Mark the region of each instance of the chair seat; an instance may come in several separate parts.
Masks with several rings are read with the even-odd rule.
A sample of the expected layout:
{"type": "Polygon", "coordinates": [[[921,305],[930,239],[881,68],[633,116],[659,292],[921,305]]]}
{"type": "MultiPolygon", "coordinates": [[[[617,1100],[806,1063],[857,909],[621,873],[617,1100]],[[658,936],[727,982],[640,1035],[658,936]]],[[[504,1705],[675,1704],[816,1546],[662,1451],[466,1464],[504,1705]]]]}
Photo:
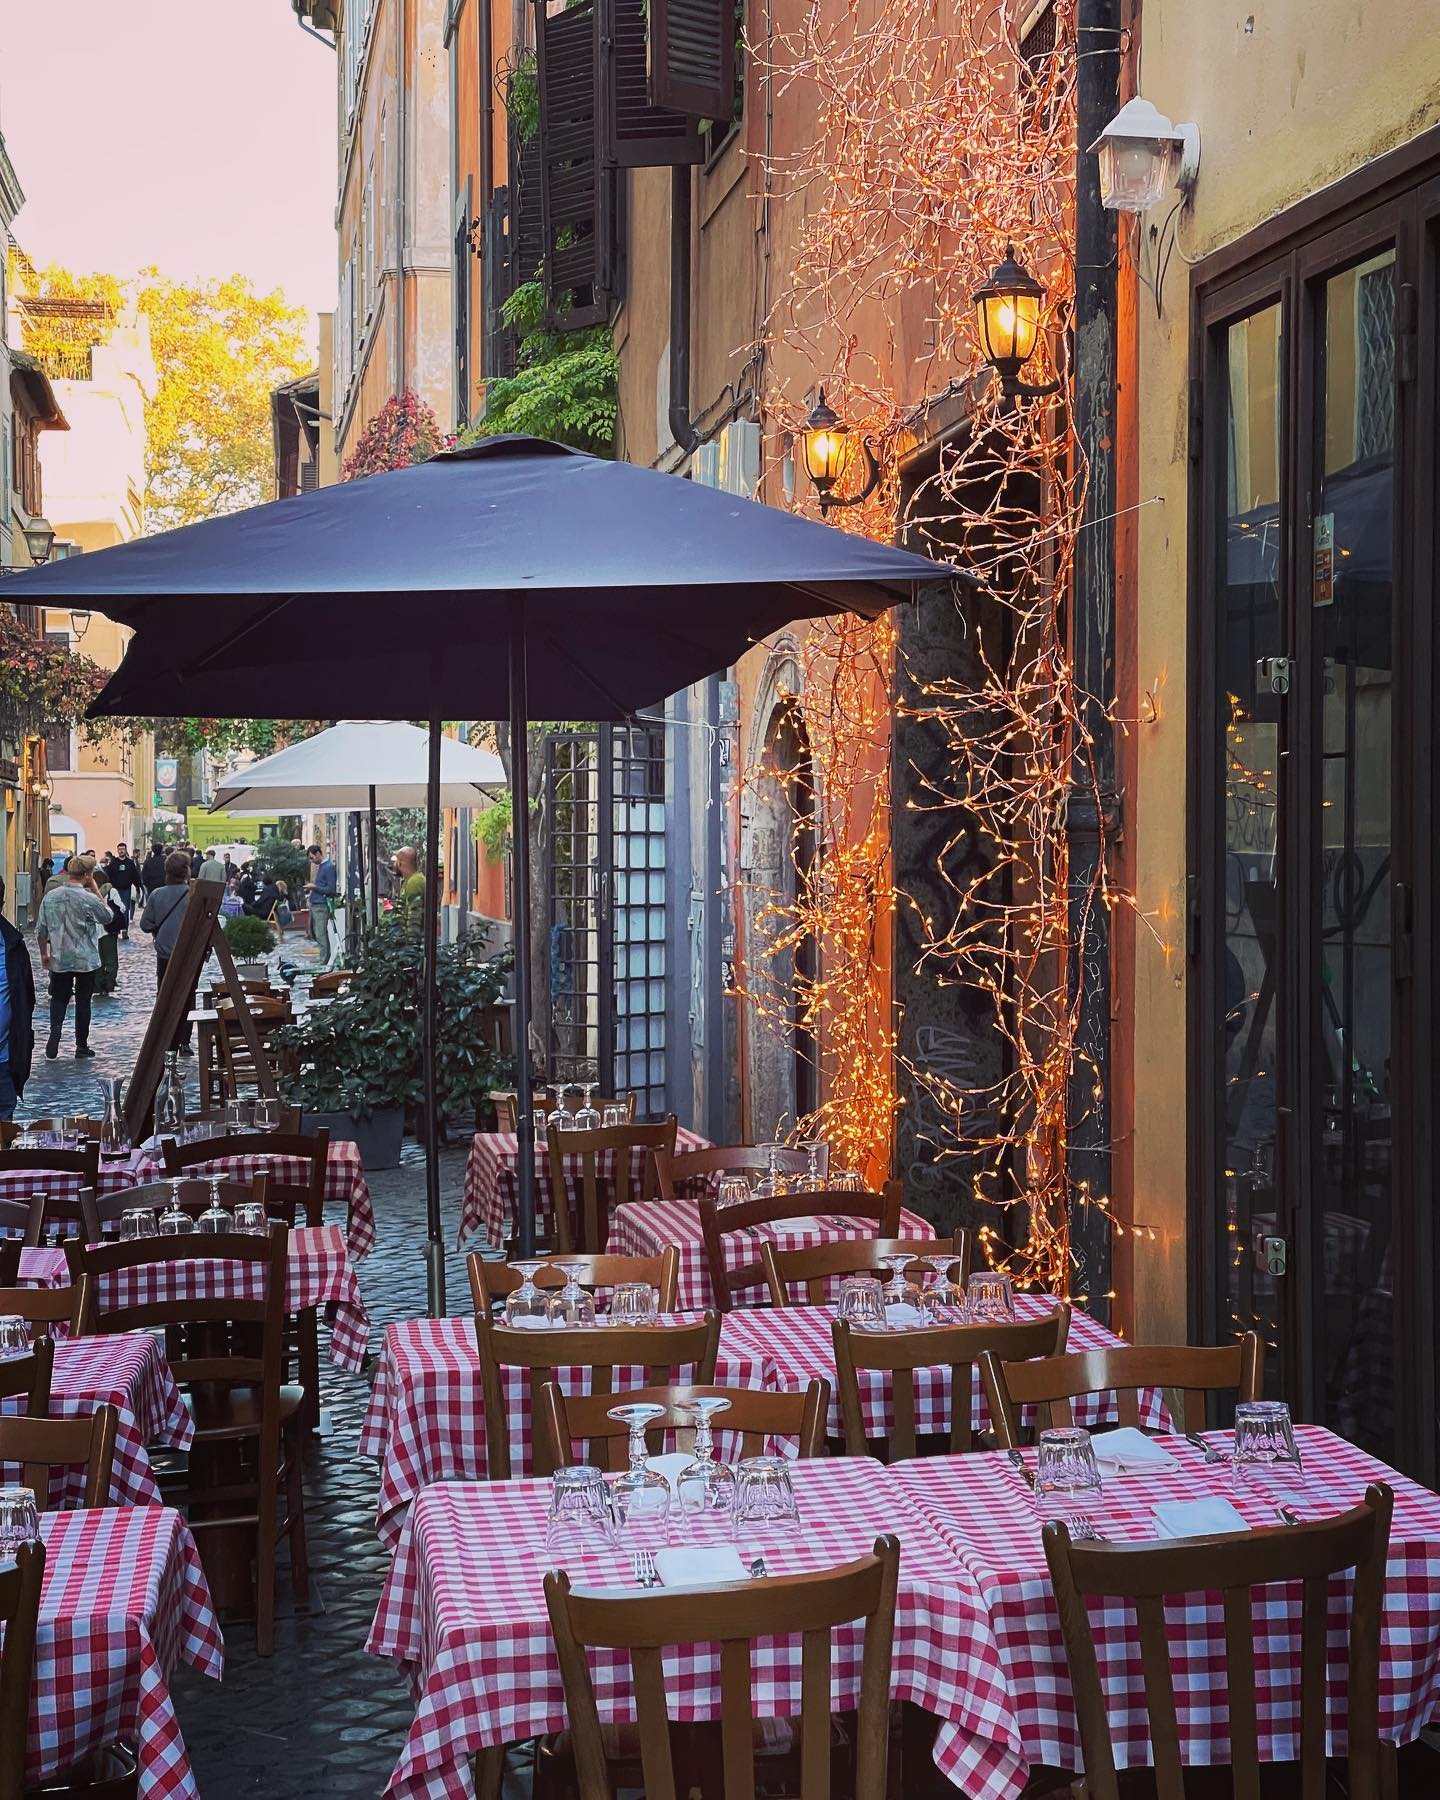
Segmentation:
{"type": "Polygon", "coordinates": [[[24,1800],[134,1800],[138,1793],[138,1760],[133,1747],[118,1743],[91,1755],[59,1777],[24,1791],[24,1800]]]}
{"type": "MultiPolygon", "coordinates": [[[[205,1389],[185,1394],[183,1398],[194,1419],[197,1440],[252,1436],[260,1431],[263,1397],[259,1389],[239,1386],[221,1390],[205,1389]]],[[[282,1426],[298,1414],[305,1401],[306,1389],[299,1384],[285,1384],[279,1388],[279,1415],[282,1426]]]]}

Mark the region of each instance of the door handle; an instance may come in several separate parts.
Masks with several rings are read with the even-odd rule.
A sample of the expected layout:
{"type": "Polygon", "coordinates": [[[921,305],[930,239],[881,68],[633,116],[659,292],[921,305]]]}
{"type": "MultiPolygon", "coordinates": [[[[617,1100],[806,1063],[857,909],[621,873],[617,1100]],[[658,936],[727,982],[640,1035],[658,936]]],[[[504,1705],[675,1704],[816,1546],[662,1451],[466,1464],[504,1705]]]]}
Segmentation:
{"type": "Polygon", "coordinates": [[[1413,947],[1410,891],[1404,882],[1391,882],[1391,899],[1392,979],[1397,983],[1411,978],[1413,967],[1413,947]]]}

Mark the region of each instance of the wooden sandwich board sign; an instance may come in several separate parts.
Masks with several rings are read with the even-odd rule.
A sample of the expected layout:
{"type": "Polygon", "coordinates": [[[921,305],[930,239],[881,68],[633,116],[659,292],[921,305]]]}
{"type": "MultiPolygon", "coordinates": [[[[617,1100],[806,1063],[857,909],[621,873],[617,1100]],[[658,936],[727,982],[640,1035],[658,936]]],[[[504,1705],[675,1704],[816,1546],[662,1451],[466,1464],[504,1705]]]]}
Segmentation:
{"type": "Polygon", "coordinates": [[[150,1134],[154,1103],[163,1071],[165,1054],[176,1040],[194,1003],[194,997],[204,966],[213,948],[229,992],[234,998],[235,1014],[253,1058],[260,1094],[278,1098],[278,1089],[219,921],[224,883],[195,880],[190,885],[190,894],[175,944],[137,1058],[125,1101],[126,1121],[133,1140],[138,1143],[150,1134]]]}

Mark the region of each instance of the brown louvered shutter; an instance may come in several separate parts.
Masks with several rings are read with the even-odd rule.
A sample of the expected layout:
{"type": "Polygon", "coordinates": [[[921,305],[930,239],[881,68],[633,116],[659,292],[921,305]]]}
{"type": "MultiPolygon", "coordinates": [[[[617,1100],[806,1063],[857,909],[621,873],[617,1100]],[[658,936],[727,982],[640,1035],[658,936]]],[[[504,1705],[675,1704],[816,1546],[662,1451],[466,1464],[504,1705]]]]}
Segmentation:
{"type": "Polygon", "coordinates": [[[731,119],[735,105],[735,82],[737,15],[735,0],[649,0],[650,60],[650,97],[653,104],[724,126],[731,119]]]}
{"type": "Polygon", "coordinates": [[[536,49],[540,112],[540,177],[544,282],[554,322],[563,329],[599,323],[609,315],[605,281],[612,237],[613,181],[602,165],[598,110],[599,33],[596,0],[580,0],[557,13],[548,13],[543,0],[537,4],[536,49]]]}
{"type": "Polygon", "coordinates": [[[620,167],[672,166],[703,162],[706,147],[696,118],[651,103],[648,70],[646,0],[599,0],[604,140],[608,159],[620,167]]]}

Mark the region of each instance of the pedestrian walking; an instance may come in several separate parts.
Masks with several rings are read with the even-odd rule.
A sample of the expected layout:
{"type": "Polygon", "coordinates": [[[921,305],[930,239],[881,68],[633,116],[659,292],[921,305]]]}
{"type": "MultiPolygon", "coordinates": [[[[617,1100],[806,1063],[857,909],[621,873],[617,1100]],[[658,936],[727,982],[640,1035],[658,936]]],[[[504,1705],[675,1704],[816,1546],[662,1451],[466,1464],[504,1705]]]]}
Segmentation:
{"type": "Polygon", "coordinates": [[[120,844],[111,863],[110,877],[117,899],[124,909],[126,916],[126,925],[121,935],[128,939],[129,925],[133,920],[138,902],[137,896],[142,884],[142,871],[132,854],[128,844],[120,844]]]}
{"type": "MultiPolygon", "coordinates": [[[[21,932],[7,919],[0,915],[0,1120],[12,1120],[32,1068],[34,1041],[33,1017],[36,997],[32,963],[21,932]]],[[[0,877],[0,910],[5,901],[5,883],[0,877]]]]}
{"type": "MultiPolygon", "coordinates": [[[[191,891],[191,857],[183,850],[178,850],[167,856],[165,864],[166,884],[150,895],[140,921],[141,930],[154,936],[157,962],[157,993],[164,989],[171,954],[178,938],[191,891]]],[[[177,1028],[170,1047],[187,1055],[192,1054],[192,1023],[186,1016],[177,1028]]],[[[193,991],[185,1012],[194,1010],[193,991]]]]}
{"type": "Polygon", "coordinates": [[[223,883],[227,880],[226,866],[214,854],[213,850],[207,853],[198,870],[198,879],[223,883]]]}
{"type": "Polygon", "coordinates": [[[100,960],[94,990],[96,997],[111,997],[114,993],[119,979],[118,941],[127,923],[127,914],[119,902],[111,881],[97,872],[96,881],[98,890],[110,913],[110,921],[102,933],[98,945],[100,960]]]}
{"type": "Polygon", "coordinates": [[[192,879],[198,879],[204,860],[199,849],[190,844],[186,846],[190,854],[190,871],[192,879]]]}
{"type": "Polygon", "coordinates": [[[311,937],[328,956],[330,946],[329,924],[338,888],[338,872],[332,857],[318,844],[312,844],[308,851],[312,877],[306,885],[306,894],[310,912],[311,937]]]}
{"type": "Polygon", "coordinates": [[[141,883],[147,897],[165,885],[165,866],[166,854],[162,843],[156,839],[146,857],[141,872],[141,883]]]}
{"type": "Polygon", "coordinates": [[[93,1058],[96,1053],[89,1045],[92,1001],[100,962],[99,940],[111,918],[109,905],[101,898],[95,880],[95,858],[87,854],[69,857],[63,883],[45,894],[35,928],[43,967],[49,974],[50,1021],[45,1054],[49,1061],[58,1058],[63,1028],[72,997],[75,1003],[75,1058],[93,1058]]]}

